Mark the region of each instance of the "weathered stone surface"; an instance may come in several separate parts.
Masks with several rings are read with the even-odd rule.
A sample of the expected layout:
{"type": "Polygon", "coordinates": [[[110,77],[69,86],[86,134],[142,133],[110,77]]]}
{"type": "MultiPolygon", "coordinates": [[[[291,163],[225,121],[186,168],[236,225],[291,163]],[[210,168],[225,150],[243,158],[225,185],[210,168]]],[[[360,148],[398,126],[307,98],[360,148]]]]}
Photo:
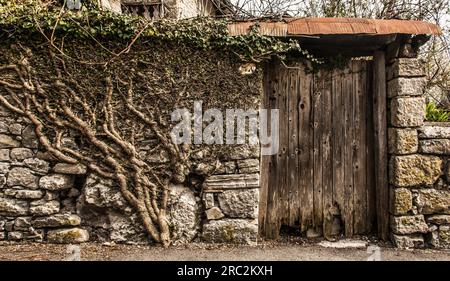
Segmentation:
{"type": "Polygon", "coordinates": [[[423,77],[411,78],[407,78],[399,77],[392,80],[388,82],[387,87],[387,94],[390,99],[397,96],[418,96],[423,94],[424,87],[425,83],[425,79],[423,77]]]}
{"type": "Polygon", "coordinates": [[[223,190],[230,189],[238,189],[259,188],[259,174],[241,174],[235,175],[229,174],[231,175],[214,175],[207,178],[204,183],[203,187],[205,191],[223,190]]]}
{"type": "Polygon", "coordinates": [[[125,215],[118,212],[112,211],[108,211],[108,217],[109,225],[108,227],[110,231],[109,236],[109,240],[120,243],[128,242],[141,243],[148,243],[148,240],[146,236],[145,231],[142,226],[142,224],[136,215],[125,215]]]}
{"type": "Polygon", "coordinates": [[[15,197],[19,199],[39,199],[43,197],[44,196],[44,192],[41,190],[17,190],[16,194],[15,192],[15,197]]]}
{"type": "Polygon", "coordinates": [[[66,213],[67,214],[56,214],[51,216],[38,218],[34,219],[31,223],[35,228],[54,227],[71,226],[77,226],[81,224],[81,219],[78,215],[66,213]]]}
{"type": "Polygon", "coordinates": [[[34,154],[32,150],[28,148],[13,148],[12,150],[11,148],[10,156],[12,160],[22,161],[25,159],[30,158],[34,156],[34,154]]]}
{"type": "Polygon", "coordinates": [[[4,188],[6,185],[6,177],[2,175],[0,175],[0,189],[4,188]]]}
{"type": "Polygon", "coordinates": [[[21,167],[16,167],[12,169],[11,169],[8,174],[7,181],[8,186],[12,187],[13,186],[21,186],[32,189],[37,189],[38,187],[38,177],[34,175],[30,169],[21,167]]]}
{"type": "Polygon", "coordinates": [[[60,208],[60,204],[59,201],[54,200],[52,201],[48,201],[48,202],[41,200],[43,201],[35,201],[31,202],[30,207],[30,213],[37,216],[46,216],[54,214],[59,212],[60,208]]]}
{"type": "Polygon", "coordinates": [[[446,224],[450,224],[450,215],[433,215],[428,217],[427,216],[426,220],[429,224],[430,223],[438,225],[446,224]]]}
{"type": "Polygon", "coordinates": [[[238,160],[237,165],[239,173],[247,174],[254,173],[258,173],[260,169],[260,164],[259,159],[248,159],[244,160],[238,160]]]}
{"type": "Polygon", "coordinates": [[[199,175],[208,175],[214,172],[219,164],[220,163],[200,163],[196,165],[194,169],[194,172],[199,175]]]}
{"type": "Polygon", "coordinates": [[[248,189],[246,190],[226,190],[218,195],[219,206],[225,215],[232,218],[256,218],[258,211],[258,189],[248,189]]]}
{"type": "Polygon", "coordinates": [[[415,154],[416,155],[396,156],[391,157],[390,164],[390,182],[395,185],[401,187],[414,186],[424,184],[431,185],[436,182],[441,174],[442,166],[442,161],[439,157],[433,156],[427,156],[415,154]]]}
{"type": "Polygon", "coordinates": [[[391,230],[396,234],[403,234],[422,233],[426,233],[428,230],[428,226],[426,223],[423,215],[416,215],[414,216],[400,216],[402,217],[391,216],[391,230]]]}
{"type": "Polygon", "coordinates": [[[447,164],[447,166],[445,170],[445,176],[448,183],[450,183],[450,160],[447,164]]]}
{"type": "Polygon", "coordinates": [[[431,154],[446,155],[450,155],[450,139],[428,139],[426,140],[420,140],[419,145],[419,151],[422,153],[431,154]]]}
{"type": "Polygon", "coordinates": [[[23,126],[21,124],[17,123],[14,123],[9,126],[9,132],[14,135],[21,135],[22,130],[23,126]]]}
{"type": "Polygon", "coordinates": [[[22,134],[22,145],[28,148],[32,148],[33,149],[38,148],[39,144],[37,136],[36,137],[34,126],[30,125],[29,125],[23,129],[22,134]]]}
{"type": "Polygon", "coordinates": [[[173,232],[175,237],[176,243],[186,243],[191,241],[197,234],[200,228],[200,218],[201,210],[193,191],[187,187],[180,185],[171,185],[170,189],[168,207],[168,216],[172,226],[173,226],[173,232]]]}
{"type": "Polygon", "coordinates": [[[386,68],[387,76],[387,81],[397,77],[418,77],[425,75],[424,65],[425,66],[424,62],[420,59],[416,58],[397,58],[394,63],[386,68]]]}
{"type": "Polygon", "coordinates": [[[207,219],[210,220],[215,220],[220,219],[224,217],[224,215],[220,209],[221,208],[215,207],[213,207],[205,211],[207,219]]]}
{"type": "Polygon", "coordinates": [[[26,165],[25,166],[36,172],[41,174],[45,174],[48,173],[49,169],[49,163],[43,160],[36,158],[29,158],[27,159],[26,159],[22,162],[26,165]]]}
{"type": "Polygon", "coordinates": [[[8,232],[8,240],[13,240],[18,241],[22,239],[23,239],[23,233],[18,231],[14,231],[12,232],[8,232]]]}
{"type": "Polygon", "coordinates": [[[10,149],[0,149],[0,161],[10,161],[10,149]]]}
{"type": "Polygon", "coordinates": [[[87,178],[84,188],[83,197],[83,204],[91,205],[102,208],[108,208],[127,209],[131,210],[128,204],[121,194],[119,188],[110,181],[102,179],[97,176],[91,173],[87,178]]]}
{"type": "Polygon", "coordinates": [[[0,163],[0,174],[6,174],[8,173],[10,168],[10,164],[8,163],[0,163]]]}
{"type": "Polygon", "coordinates": [[[3,134],[0,134],[0,148],[13,148],[18,147],[20,146],[20,142],[12,138],[11,136],[3,134]]]}
{"type": "Polygon", "coordinates": [[[25,201],[4,198],[0,198],[0,215],[10,216],[14,216],[25,215],[28,213],[28,203],[25,201]]]}
{"type": "Polygon", "coordinates": [[[14,230],[25,231],[26,231],[30,228],[31,224],[31,217],[20,217],[16,219],[15,218],[14,225],[14,230]]]}
{"type": "Polygon", "coordinates": [[[214,207],[215,203],[214,205],[214,195],[211,193],[204,193],[203,196],[203,201],[206,209],[208,209],[214,207]]]}
{"type": "Polygon", "coordinates": [[[420,248],[424,247],[424,240],[423,235],[419,234],[407,235],[397,235],[393,234],[392,236],[392,240],[395,246],[395,247],[402,248],[420,248]]]}
{"type": "Polygon", "coordinates": [[[418,194],[416,200],[419,211],[424,214],[434,214],[438,213],[445,214],[450,214],[450,190],[423,189],[417,190],[418,194]]]}
{"type": "Polygon", "coordinates": [[[203,232],[202,236],[205,242],[226,243],[253,244],[255,244],[258,235],[258,231],[257,222],[252,220],[236,219],[223,219],[221,220],[212,220],[204,224],[203,228],[203,232]]]}
{"type": "Polygon", "coordinates": [[[223,156],[225,159],[230,160],[236,160],[254,158],[259,158],[260,151],[259,146],[260,145],[239,145],[228,154],[223,156]]]}
{"type": "Polygon", "coordinates": [[[89,235],[87,231],[83,229],[79,228],[72,228],[68,229],[49,230],[47,234],[47,240],[51,243],[69,244],[72,243],[80,243],[87,242],[89,239],[89,235]]]}
{"type": "Polygon", "coordinates": [[[450,126],[427,125],[426,125],[425,125],[420,128],[419,129],[419,138],[426,139],[433,138],[450,138],[450,126]]]}
{"type": "Polygon", "coordinates": [[[409,129],[389,128],[388,131],[388,139],[389,139],[388,143],[389,153],[398,154],[409,154],[417,152],[418,148],[418,141],[417,130],[413,129],[409,129]]]}
{"type": "Polygon", "coordinates": [[[215,174],[234,174],[236,171],[237,167],[236,162],[232,161],[228,161],[226,162],[221,162],[219,167],[218,167],[214,173],[215,174]]]}
{"type": "Polygon", "coordinates": [[[450,246],[450,226],[448,225],[443,225],[439,227],[439,234],[440,244],[442,247],[449,248],[450,246]]]}
{"type": "Polygon", "coordinates": [[[9,129],[7,123],[3,121],[0,121],[0,133],[6,134],[9,133],[9,129]]]}
{"type": "Polygon", "coordinates": [[[53,169],[53,171],[56,173],[64,174],[81,175],[86,174],[87,171],[86,166],[85,166],[81,164],[75,164],[61,163],[57,163],[53,169]]]}
{"type": "Polygon", "coordinates": [[[391,189],[391,197],[390,195],[391,203],[391,213],[395,215],[402,215],[408,213],[412,208],[412,192],[405,188],[393,188],[395,189],[391,189]]]}
{"type": "Polygon", "coordinates": [[[73,178],[67,175],[61,174],[51,174],[53,175],[43,176],[39,181],[39,187],[43,189],[52,190],[56,190],[69,189],[73,187],[73,178]]]}
{"type": "Polygon", "coordinates": [[[424,121],[425,115],[425,99],[422,97],[400,97],[391,99],[390,108],[391,116],[390,120],[392,125],[396,127],[417,127],[422,125],[424,121]]]}

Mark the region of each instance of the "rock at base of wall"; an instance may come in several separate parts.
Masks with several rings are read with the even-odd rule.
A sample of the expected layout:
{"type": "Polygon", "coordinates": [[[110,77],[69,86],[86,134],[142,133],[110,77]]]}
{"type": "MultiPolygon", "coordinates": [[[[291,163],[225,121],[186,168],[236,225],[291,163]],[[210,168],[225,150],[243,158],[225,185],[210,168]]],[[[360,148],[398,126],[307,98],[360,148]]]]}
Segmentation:
{"type": "Polygon", "coordinates": [[[240,190],[226,190],[221,193],[219,193],[218,197],[219,205],[223,213],[227,216],[233,218],[256,218],[258,215],[258,209],[259,189],[242,189],[240,190]]]}
{"type": "Polygon", "coordinates": [[[147,244],[148,242],[147,235],[141,222],[138,217],[134,214],[125,214],[110,210],[109,209],[108,214],[109,227],[108,225],[109,233],[109,239],[117,243],[128,243],[147,244]]]}
{"type": "Polygon", "coordinates": [[[418,189],[418,194],[416,199],[418,208],[421,213],[426,214],[434,214],[438,213],[445,214],[450,214],[450,190],[422,189],[418,189]]]}
{"type": "Polygon", "coordinates": [[[76,226],[80,225],[81,221],[80,217],[78,215],[72,214],[56,214],[51,216],[38,218],[34,219],[31,223],[35,228],[54,227],[69,226],[76,226]]]}
{"type": "Polygon", "coordinates": [[[414,154],[415,155],[397,156],[392,156],[389,164],[390,178],[390,183],[400,187],[414,186],[424,184],[430,185],[434,184],[441,175],[442,167],[442,161],[439,157],[414,154]]]}
{"type": "Polygon", "coordinates": [[[411,235],[397,235],[393,234],[392,236],[392,240],[395,246],[399,248],[423,248],[424,246],[424,240],[423,236],[419,234],[411,235]]]}
{"type": "Polygon", "coordinates": [[[191,242],[198,234],[200,227],[200,199],[196,197],[193,191],[188,187],[181,185],[171,185],[169,188],[169,199],[167,212],[170,223],[173,228],[173,238],[174,244],[179,244],[191,242]]]}
{"type": "Polygon", "coordinates": [[[48,231],[47,236],[47,238],[48,242],[52,243],[65,244],[76,243],[80,243],[87,242],[89,239],[89,234],[86,230],[79,228],[72,228],[68,229],[64,229],[52,230],[48,231]]]}
{"type": "Polygon", "coordinates": [[[392,216],[391,219],[391,230],[396,234],[405,234],[422,233],[426,233],[428,230],[428,226],[426,223],[423,215],[417,215],[413,216],[406,216],[396,217],[392,216]]]}
{"type": "Polygon", "coordinates": [[[439,234],[440,246],[446,248],[450,248],[450,225],[446,225],[444,226],[440,226],[439,229],[439,234]]]}
{"type": "Polygon", "coordinates": [[[205,242],[224,243],[250,244],[251,245],[255,244],[257,239],[258,233],[258,229],[257,222],[252,220],[234,219],[225,219],[223,220],[215,220],[207,222],[203,226],[203,232],[202,236],[205,242]]]}

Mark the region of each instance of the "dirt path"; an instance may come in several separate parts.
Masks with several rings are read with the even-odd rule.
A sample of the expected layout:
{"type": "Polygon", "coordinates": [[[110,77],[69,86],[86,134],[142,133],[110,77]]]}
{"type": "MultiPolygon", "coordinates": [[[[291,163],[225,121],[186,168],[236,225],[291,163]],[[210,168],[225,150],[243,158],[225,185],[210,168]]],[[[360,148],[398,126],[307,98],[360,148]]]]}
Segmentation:
{"type": "MultiPolygon", "coordinates": [[[[164,249],[158,247],[131,245],[114,245],[110,246],[91,243],[85,244],[69,249],[67,245],[49,245],[36,243],[24,245],[18,244],[0,244],[0,260],[64,260],[71,256],[70,252],[79,251],[81,260],[158,260],[162,261],[179,260],[187,261],[192,260],[228,260],[232,261],[245,260],[255,260],[259,261],[270,260],[291,260],[295,261],[312,260],[367,260],[370,255],[365,248],[344,248],[340,249],[323,247],[318,245],[291,245],[280,243],[267,243],[253,247],[247,246],[214,245],[206,244],[191,244],[187,246],[164,249]]],[[[380,255],[382,260],[445,260],[450,261],[450,250],[400,250],[388,247],[380,247],[380,255]]]]}

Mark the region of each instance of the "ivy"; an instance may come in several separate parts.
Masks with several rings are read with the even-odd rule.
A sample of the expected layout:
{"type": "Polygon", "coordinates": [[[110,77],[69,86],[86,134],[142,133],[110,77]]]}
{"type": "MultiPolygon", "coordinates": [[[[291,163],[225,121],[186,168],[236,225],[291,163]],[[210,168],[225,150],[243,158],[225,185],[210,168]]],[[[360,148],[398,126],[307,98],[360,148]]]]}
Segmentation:
{"type": "Polygon", "coordinates": [[[170,20],[150,21],[143,18],[103,11],[91,6],[83,7],[82,11],[71,11],[52,6],[39,5],[36,0],[11,1],[0,0],[0,38],[13,39],[20,37],[27,38],[34,34],[54,35],[86,40],[117,40],[128,42],[133,40],[142,42],[153,41],[157,43],[164,42],[171,42],[175,44],[186,44],[199,48],[208,50],[215,49],[228,51],[237,55],[243,60],[259,61],[274,55],[282,56],[289,52],[296,52],[315,62],[319,62],[305,50],[302,50],[298,42],[294,40],[260,35],[256,23],[247,35],[229,36],[227,29],[228,21],[224,19],[201,18],[177,21],[170,20]]]}

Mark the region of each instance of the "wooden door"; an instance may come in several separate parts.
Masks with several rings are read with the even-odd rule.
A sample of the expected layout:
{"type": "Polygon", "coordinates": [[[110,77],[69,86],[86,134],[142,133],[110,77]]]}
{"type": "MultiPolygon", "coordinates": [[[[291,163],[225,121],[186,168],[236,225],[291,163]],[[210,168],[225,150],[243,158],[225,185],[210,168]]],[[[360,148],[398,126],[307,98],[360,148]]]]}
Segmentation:
{"type": "Polygon", "coordinates": [[[347,236],[370,233],[374,228],[376,210],[375,205],[372,107],[371,96],[371,61],[363,60],[352,60],[342,69],[312,71],[306,62],[298,62],[288,67],[276,61],[270,62],[265,71],[265,94],[263,102],[265,108],[279,109],[279,151],[276,155],[262,157],[262,171],[260,210],[260,231],[266,238],[277,238],[282,228],[286,227],[310,234],[328,237],[336,236],[340,234],[347,236]]]}

